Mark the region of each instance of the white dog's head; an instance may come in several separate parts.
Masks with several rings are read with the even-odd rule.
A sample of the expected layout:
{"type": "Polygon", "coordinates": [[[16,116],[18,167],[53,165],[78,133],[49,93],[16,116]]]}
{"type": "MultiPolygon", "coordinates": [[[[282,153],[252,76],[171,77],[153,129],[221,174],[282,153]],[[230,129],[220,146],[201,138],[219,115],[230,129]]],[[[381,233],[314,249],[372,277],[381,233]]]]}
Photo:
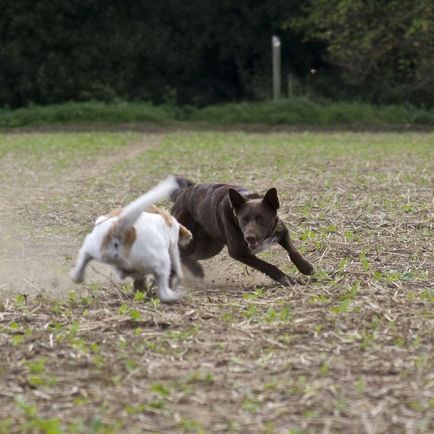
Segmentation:
{"type": "Polygon", "coordinates": [[[134,227],[131,227],[126,229],[121,227],[118,221],[113,222],[113,223],[104,237],[100,247],[101,251],[101,259],[105,262],[126,268],[128,268],[128,262],[126,258],[128,258],[131,248],[136,238],[136,231],[134,227]]]}

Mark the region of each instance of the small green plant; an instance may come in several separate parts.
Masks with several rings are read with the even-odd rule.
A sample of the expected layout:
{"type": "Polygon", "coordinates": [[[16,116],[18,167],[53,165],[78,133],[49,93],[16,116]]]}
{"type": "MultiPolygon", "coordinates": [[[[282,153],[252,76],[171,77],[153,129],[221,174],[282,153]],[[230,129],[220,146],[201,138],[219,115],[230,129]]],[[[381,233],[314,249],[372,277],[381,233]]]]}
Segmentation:
{"type": "Polygon", "coordinates": [[[145,299],[146,295],[145,293],[140,291],[136,291],[134,295],[134,301],[141,302],[143,302],[145,299]]]}
{"type": "Polygon", "coordinates": [[[311,239],[315,238],[316,234],[313,230],[309,229],[307,229],[302,232],[300,236],[300,239],[304,241],[313,240],[311,239]]]}
{"type": "Polygon", "coordinates": [[[309,297],[309,302],[312,304],[321,304],[319,305],[326,303],[330,301],[330,297],[328,295],[322,294],[318,294],[320,295],[313,295],[309,297]]]}
{"type": "Polygon", "coordinates": [[[359,393],[363,393],[365,391],[366,385],[366,381],[365,379],[361,377],[356,382],[356,389],[359,393]]]}
{"type": "Polygon", "coordinates": [[[406,213],[409,213],[414,211],[414,208],[412,204],[411,203],[407,203],[402,206],[402,210],[406,213]]]}
{"type": "Polygon", "coordinates": [[[27,296],[23,294],[18,294],[15,299],[15,303],[19,306],[21,306],[27,304],[27,296]]]}
{"type": "Polygon", "coordinates": [[[360,345],[360,350],[362,351],[366,351],[371,347],[375,340],[375,337],[373,333],[365,332],[362,335],[360,345]]]}
{"type": "Polygon", "coordinates": [[[340,273],[346,272],[345,271],[345,270],[348,264],[348,259],[344,258],[345,259],[341,259],[338,264],[338,269],[340,273]]]}
{"type": "Polygon", "coordinates": [[[420,297],[421,299],[426,301],[432,304],[434,303],[434,290],[432,289],[427,289],[429,288],[422,290],[420,297]]]}
{"type": "Polygon", "coordinates": [[[418,401],[413,401],[409,403],[409,407],[414,411],[419,413],[424,411],[424,406],[422,402],[418,401]]]}
{"type": "Polygon", "coordinates": [[[232,323],[234,320],[234,318],[231,312],[223,312],[221,315],[221,319],[226,323],[232,323]]]}
{"type": "Polygon", "coordinates": [[[344,237],[346,241],[354,241],[356,237],[354,233],[355,232],[349,231],[351,230],[348,230],[344,231],[344,237]]]}
{"type": "Polygon", "coordinates": [[[12,429],[15,424],[12,418],[11,417],[8,417],[0,419],[0,433],[3,434],[11,433],[13,431],[12,429]]]}
{"type": "Polygon", "coordinates": [[[214,375],[211,373],[205,373],[200,371],[196,371],[189,375],[187,381],[190,383],[207,383],[211,384],[214,383],[214,375]]]}
{"type": "Polygon", "coordinates": [[[206,432],[202,424],[199,422],[193,419],[183,419],[179,422],[179,426],[183,431],[187,433],[206,434],[206,432]]]}
{"type": "Polygon", "coordinates": [[[150,386],[150,390],[155,393],[164,398],[168,397],[170,393],[168,389],[162,384],[158,383],[155,383],[150,386]]]}
{"type": "Polygon", "coordinates": [[[329,371],[329,364],[325,362],[320,366],[319,371],[319,372],[322,377],[326,377],[328,375],[329,371]]]}
{"type": "Polygon", "coordinates": [[[370,264],[365,250],[362,250],[359,255],[359,258],[362,265],[364,271],[367,272],[368,272],[370,268],[370,264]]]}
{"type": "Polygon", "coordinates": [[[252,319],[253,315],[254,317],[257,312],[257,308],[256,305],[252,304],[249,304],[247,308],[247,309],[244,310],[243,315],[248,319],[252,319]]]}
{"type": "Polygon", "coordinates": [[[339,398],[335,403],[335,407],[336,411],[340,413],[344,411],[347,407],[348,406],[347,401],[343,398],[339,398]]]}
{"type": "Polygon", "coordinates": [[[253,300],[264,296],[264,289],[262,288],[256,288],[254,292],[247,292],[243,293],[243,299],[248,300],[253,300]]]}
{"type": "Polygon", "coordinates": [[[16,347],[21,345],[25,343],[25,337],[22,335],[15,335],[11,337],[10,338],[12,346],[16,347]]]}
{"type": "Polygon", "coordinates": [[[78,302],[82,305],[89,306],[92,304],[93,300],[94,299],[90,296],[81,296],[80,298],[80,302],[78,302]]]}
{"type": "Polygon", "coordinates": [[[330,225],[325,228],[326,232],[330,234],[331,233],[336,233],[338,231],[338,227],[335,225],[330,225]]]}
{"type": "Polygon", "coordinates": [[[346,290],[340,298],[339,297],[340,302],[338,305],[331,308],[330,311],[335,314],[339,314],[347,312],[352,302],[358,294],[360,286],[360,282],[356,281],[351,287],[346,290]]]}
{"type": "Polygon", "coordinates": [[[134,371],[137,367],[138,366],[136,361],[132,359],[129,359],[125,361],[125,366],[127,371],[130,372],[134,371]]]}
{"type": "Polygon", "coordinates": [[[265,315],[265,321],[269,323],[274,321],[277,317],[277,313],[273,307],[269,307],[265,315]]]}
{"type": "Polygon", "coordinates": [[[242,403],[241,408],[249,412],[254,413],[259,409],[260,403],[257,399],[251,396],[247,396],[242,403]]]}
{"type": "Polygon", "coordinates": [[[150,301],[154,309],[157,310],[158,306],[161,304],[160,300],[157,298],[151,298],[151,300],[150,301]]]}
{"type": "Polygon", "coordinates": [[[138,310],[130,309],[129,312],[129,316],[130,316],[132,320],[137,321],[141,319],[141,314],[138,310]]]}
{"type": "Polygon", "coordinates": [[[123,303],[118,309],[118,313],[121,315],[125,315],[129,313],[130,309],[129,306],[125,303],[123,303]]]}
{"type": "Polygon", "coordinates": [[[75,305],[77,302],[77,293],[74,291],[72,290],[68,292],[68,300],[70,304],[75,305]]]}
{"type": "Polygon", "coordinates": [[[24,415],[25,421],[21,426],[20,432],[38,432],[48,434],[63,434],[64,430],[59,419],[44,419],[39,416],[38,411],[36,405],[29,404],[22,396],[18,396],[15,400],[16,406],[19,411],[24,415]]]}

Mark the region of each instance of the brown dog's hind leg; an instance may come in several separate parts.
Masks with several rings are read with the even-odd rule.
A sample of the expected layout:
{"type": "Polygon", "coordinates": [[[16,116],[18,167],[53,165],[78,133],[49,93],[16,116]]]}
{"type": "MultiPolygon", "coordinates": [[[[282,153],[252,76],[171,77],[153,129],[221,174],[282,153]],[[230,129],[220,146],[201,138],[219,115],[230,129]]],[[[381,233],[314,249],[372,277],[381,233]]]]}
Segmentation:
{"type": "Polygon", "coordinates": [[[314,269],[313,265],[304,258],[300,252],[296,249],[291,240],[289,234],[288,230],[283,223],[279,229],[279,235],[280,235],[278,243],[287,251],[292,262],[293,262],[300,272],[306,275],[311,275],[314,273],[314,269]]]}
{"type": "Polygon", "coordinates": [[[189,270],[192,275],[196,277],[203,278],[204,276],[204,271],[202,266],[197,260],[193,259],[188,255],[187,254],[183,254],[181,250],[181,257],[183,265],[189,270]]]}
{"type": "Polygon", "coordinates": [[[192,239],[186,247],[180,246],[181,259],[182,263],[190,272],[195,277],[204,278],[204,271],[202,265],[197,261],[199,260],[211,258],[219,253],[223,249],[224,245],[221,241],[217,241],[213,239],[198,225],[191,221],[189,221],[186,226],[192,234],[192,239]]]}

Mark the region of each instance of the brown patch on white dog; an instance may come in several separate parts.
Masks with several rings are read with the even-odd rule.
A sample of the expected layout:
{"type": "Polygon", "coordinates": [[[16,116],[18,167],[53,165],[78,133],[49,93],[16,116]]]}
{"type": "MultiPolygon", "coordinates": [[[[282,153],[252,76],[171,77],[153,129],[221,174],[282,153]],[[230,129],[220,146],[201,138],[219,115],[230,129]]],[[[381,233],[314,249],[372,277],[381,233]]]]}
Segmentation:
{"type": "Polygon", "coordinates": [[[117,208],[98,218],[96,225],[100,224],[107,220],[108,220],[113,217],[116,217],[120,215],[122,211],[122,208],[117,208]]]}
{"type": "Polygon", "coordinates": [[[151,206],[145,211],[147,212],[157,214],[161,216],[164,220],[167,226],[172,227],[173,225],[173,218],[170,214],[170,213],[163,209],[159,208],[155,206],[151,206]]]}
{"type": "Polygon", "coordinates": [[[102,257],[104,253],[108,248],[108,247],[112,242],[114,238],[118,238],[119,244],[119,251],[121,248],[123,253],[122,256],[128,258],[131,248],[133,244],[136,239],[136,230],[134,227],[126,228],[120,233],[119,229],[118,222],[115,222],[108,231],[104,237],[100,248],[102,257]]]}
{"type": "Polygon", "coordinates": [[[186,247],[191,241],[193,237],[192,234],[186,227],[181,224],[179,224],[179,243],[182,247],[186,247]]]}

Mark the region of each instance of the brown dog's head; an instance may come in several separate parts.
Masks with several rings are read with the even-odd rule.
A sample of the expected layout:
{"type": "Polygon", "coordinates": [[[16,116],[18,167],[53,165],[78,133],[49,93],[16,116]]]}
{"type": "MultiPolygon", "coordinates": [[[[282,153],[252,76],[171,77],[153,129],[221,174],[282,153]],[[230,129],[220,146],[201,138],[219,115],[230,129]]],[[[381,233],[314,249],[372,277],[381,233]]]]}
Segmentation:
{"type": "Polygon", "coordinates": [[[276,224],[277,218],[277,211],[279,207],[279,202],[276,189],[272,188],[268,190],[263,199],[249,199],[245,197],[233,188],[229,188],[229,200],[242,233],[244,239],[250,250],[254,250],[261,246],[264,240],[271,236],[276,224]]]}

